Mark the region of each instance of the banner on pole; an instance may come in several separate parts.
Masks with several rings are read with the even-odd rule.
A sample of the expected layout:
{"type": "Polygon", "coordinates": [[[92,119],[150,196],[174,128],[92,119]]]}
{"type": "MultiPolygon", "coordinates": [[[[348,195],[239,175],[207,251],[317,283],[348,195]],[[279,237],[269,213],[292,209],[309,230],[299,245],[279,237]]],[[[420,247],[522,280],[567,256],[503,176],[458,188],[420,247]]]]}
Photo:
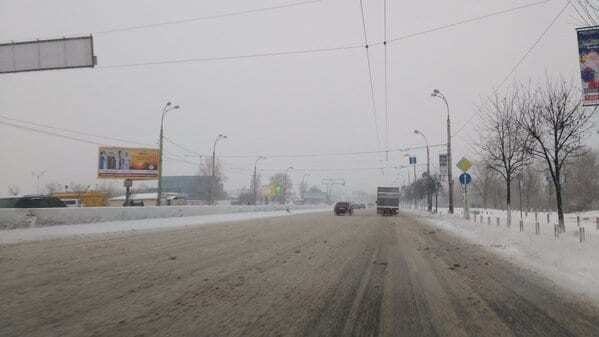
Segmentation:
{"type": "Polygon", "coordinates": [[[579,54],[579,59],[581,75],[583,95],[583,105],[588,106],[599,105],[599,27],[586,27],[577,29],[577,31],[579,54]]]}

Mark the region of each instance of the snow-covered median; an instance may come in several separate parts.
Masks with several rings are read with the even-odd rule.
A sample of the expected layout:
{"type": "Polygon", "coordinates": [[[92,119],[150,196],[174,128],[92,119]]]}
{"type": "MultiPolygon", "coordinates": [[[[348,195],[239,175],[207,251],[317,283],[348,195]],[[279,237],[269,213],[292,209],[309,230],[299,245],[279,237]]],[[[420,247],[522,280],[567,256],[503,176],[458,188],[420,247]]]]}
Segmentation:
{"type": "Polygon", "coordinates": [[[470,241],[481,245],[517,263],[522,266],[540,273],[557,283],[582,295],[599,300],[599,231],[594,224],[596,212],[581,215],[581,227],[585,228],[586,240],[581,243],[575,214],[567,215],[566,233],[562,233],[556,238],[552,221],[547,223],[546,215],[539,216],[540,233],[536,234],[534,214],[530,214],[524,221],[524,231],[520,232],[519,219],[519,213],[513,212],[513,224],[508,228],[502,211],[494,211],[483,214],[483,223],[478,215],[476,224],[473,219],[469,221],[457,216],[439,215],[433,215],[420,211],[407,211],[439,228],[453,233],[470,241]],[[497,226],[498,216],[501,224],[497,226]],[[487,224],[491,216],[491,225],[487,224]]]}
{"type": "Polygon", "coordinates": [[[234,221],[246,220],[287,216],[299,214],[329,211],[331,209],[315,209],[310,209],[282,211],[246,212],[240,213],[218,214],[186,217],[166,218],[160,218],[137,220],[118,221],[72,225],[59,225],[47,227],[26,228],[7,230],[0,230],[0,244],[8,244],[29,241],[34,241],[108,233],[144,230],[160,230],[190,226],[197,226],[201,225],[222,223],[234,221]]]}

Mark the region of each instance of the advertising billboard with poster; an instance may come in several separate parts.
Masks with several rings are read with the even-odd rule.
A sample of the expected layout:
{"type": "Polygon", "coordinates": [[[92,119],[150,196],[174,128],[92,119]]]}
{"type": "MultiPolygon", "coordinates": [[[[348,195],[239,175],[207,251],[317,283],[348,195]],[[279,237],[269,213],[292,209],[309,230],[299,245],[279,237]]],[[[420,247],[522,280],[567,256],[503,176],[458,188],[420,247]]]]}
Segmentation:
{"type": "Polygon", "coordinates": [[[583,95],[583,105],[586,106],[599,105],[599,27],[588,27],[586,28],[581,28],[577,30],[579,54],[579,58],[581,75],[583,95]]]}
{"type": "Polygon", "coordinates": [[[106,178],[115,179],[119,178],[137,180],[147,180],[158,179],[159,175],[159,167],[160,153],[158,149],[142,148],[103,147],[100,146],[98,156],[98,178],[106,178]]]}

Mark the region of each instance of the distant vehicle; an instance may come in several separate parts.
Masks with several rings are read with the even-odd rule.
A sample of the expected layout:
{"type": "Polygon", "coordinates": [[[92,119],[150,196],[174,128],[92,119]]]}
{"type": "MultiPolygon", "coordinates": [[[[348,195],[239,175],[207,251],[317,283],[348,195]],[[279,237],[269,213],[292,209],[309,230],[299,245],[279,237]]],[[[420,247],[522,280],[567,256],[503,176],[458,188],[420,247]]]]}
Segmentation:
{"type": "Polygon", "coordinates": [[[105,192],[92,191],[88,191],[86,192],[60,192],[54,193],[51,195],[57,197],[65,202],[69,207],[70,205],[65,201],[75,199],[79,201],[79,207],[103,207],[109,205],[108,196],[105,192]]]}
{"type": "Polygon", "coordinates": [[[144,201],[142,200],[129,200],[128,204],[127,202],[123,203],[123,207],[144,207],[144,201]]]}
{"type": "Polygon", "coordinates": [[[377,214],[386,215],[397,215],[399,208],[399,200],[400,194],[399,187],[377,187],[377,198],[376,202],[377,208],[377,214]]]}
{"type": "Polygon", "coordinates": [[[26,196],[15,197],[1,198],[0,201],[0,208],[49,208],[66,207],[65,203],[56,197],[43,195],[30,195],[26,196]]]}
{"type": "Polygon", "coordinates": [[[82,207],[82,205],[79,199],[61,199],[65,204],[68,207],[82,207]]]}
{"type": "Polygon", "coordinates": [[[353,208],[350,202],[337,202],[334,207],[334,214],[338,216],[344,214],[353,215],[353,208]]]}

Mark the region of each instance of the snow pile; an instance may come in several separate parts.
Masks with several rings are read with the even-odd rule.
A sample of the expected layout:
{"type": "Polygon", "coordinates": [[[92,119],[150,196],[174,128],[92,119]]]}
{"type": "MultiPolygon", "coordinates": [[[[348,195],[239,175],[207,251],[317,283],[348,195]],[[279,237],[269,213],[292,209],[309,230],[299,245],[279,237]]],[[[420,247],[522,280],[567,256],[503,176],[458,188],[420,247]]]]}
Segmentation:
{"type": "Polygon", "coordinates": [[[554,228],[557,217],[555,213],[550,213],[550,221],[547,223],[547,213],[539,214],[538,218],[540,234],[536,233],[534,213],[529,213],[527,218],[523,213],[523,232],[520,231],[520,213],[512,211],[512,224],[509,228],[506,221],[507,215],[505,211],[492,210],[480,212],[483,217],[482,224],[479,215],[474,223],[474,214],[469,221],[458,216],[440,215],[433,215],[420,211],[410,211],[437,227],[446,230],[489,249],[516,262],[521,265],[541,273],[558,284],[584,295],[599,299],[599,231],[595,224],[595,217],[599,216],[599,211],[588,212],[581,214],[566,214],[566,232],[559,234],[556,239],[554,228]],[[580,230],[577,224],[577,216],[580,216],[580,228],[584,228],[585,234],[584,241],[580,243],[580,230]],[[501,224],[497,226],[498,216],[501,224]],[[487,222],[491,216],[491,225],[487,222]]]}
{"type": "Polygon", "coordinates": [[[154,230],[161,230],[191,226],[196,226],[246,220],[287,216],[298,214],[317,212],[330,211],[330,208],[322,209],[315,209],[311,209],[284,211],[269,211],[217,214],[187,217],[165,218],[159,218],[139,220],[118,221],[72,225],[59,225],[47,227],[27,228],[23,228],[0,231],[0,244],[8,244],[26,241],[34,241],[99,234],[143,230],[143,231],[154,230]]]}
{"type": "Polygon", "coordinates": [[[272,205],[242,206],[173,206],[157,207],[153,206],[145,207],[105,207],[61,208],[23,209],[0,209],[0,229],[10,229],[46,226],[90,223],[158,218],[187,217],[204,215],[246,212],[282,211],[288,207],[294,209],[322,208],[324,206],[300,205],[272,205]]]}

